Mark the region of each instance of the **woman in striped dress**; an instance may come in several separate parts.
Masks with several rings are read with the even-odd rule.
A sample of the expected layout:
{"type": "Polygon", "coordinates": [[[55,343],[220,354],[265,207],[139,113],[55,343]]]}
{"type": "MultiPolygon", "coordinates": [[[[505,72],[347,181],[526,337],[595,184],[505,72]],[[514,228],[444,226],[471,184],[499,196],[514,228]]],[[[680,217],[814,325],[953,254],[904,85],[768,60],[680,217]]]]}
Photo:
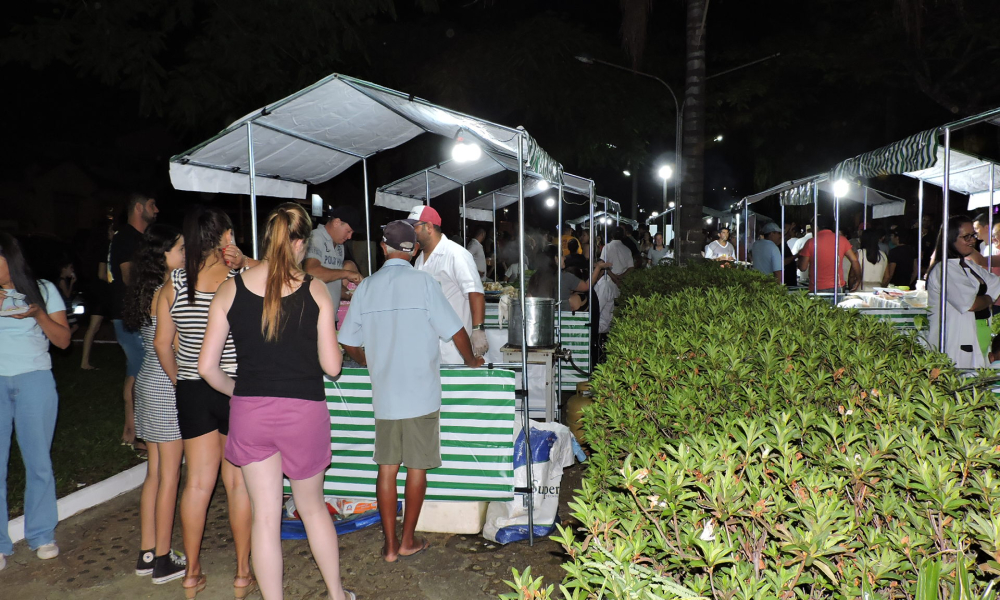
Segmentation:
{"type": "Polygon", "coordinates": [[[140,503],[140,552],[136,568],[136,575],[152,575],[153,584],[162,584],[184,576],[185,560],[171,550],[171,541],[183,449],[178,423],[174,387],[161,366],[153,347],[156,324],[156,298],[170,281],[170,273],[184,265],[184,240],[177,228],[154,223],[145,232],[135,263],[135,283],[128,288],[123,309],[123,321],[130,330],[140,330],[145,353],[135,384],[135,411],[136,435],[147,442],[149,454],[147,473],[143,484],[140,503]]]}
{"type": "MultiPolygon", "coordinates": [[[[206,575],[201,571],[200,554],[209,503],[217,481],[220,466],[228,501],[229,517],[236,552],[237,570],[233,585],[236,599],[244,598],[257,587],[250,570],[251,505],[240,469],[222,458],[229,429],[229,398],[213,389],[199,377],[197,364],[207,324],[209,306],[220,285],[252,264],[233,243],[233,227],[228,215],[215,207],[197,207],[186,215],[183,230],[186,249],[185,268],[171,272],[171,285],[165,287],[158,300],[157,313],[158,320],[154,346],[162,366],[175,385],[178,421],[188,468],[180,505],[182,529],[187,568],[183,584],[187,598],[193,598],[206,587],[206,575]]],[[[236,352],[229,338],[222,355],[220,367],[233,376],[236,372],[236,352]]]]}

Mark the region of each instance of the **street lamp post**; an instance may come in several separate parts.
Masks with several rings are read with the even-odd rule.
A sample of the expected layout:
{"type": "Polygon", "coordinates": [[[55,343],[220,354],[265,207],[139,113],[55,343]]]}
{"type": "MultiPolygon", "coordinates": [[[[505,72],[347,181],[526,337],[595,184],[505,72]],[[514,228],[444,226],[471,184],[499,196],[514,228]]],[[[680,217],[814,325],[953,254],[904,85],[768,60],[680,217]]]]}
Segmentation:
{"type": "MultiPolygon", "coordinates": [[[[673,172],[672,166],[667,165],[659,167],[657,174],[662,179],[663,201],[663,208],[664,214],[668,211],[667,190],[667,181],[672,178],[673,172]]],[[[674,241],[676,246],[675,255],[675,259],[679,260],[679,255],[680,247],[679,242],[680,238],[677,234],[676,227],[672,227],[674,237],[674,241]]],[[[672,222],[676,222],[676,220],[672,220],[672,222]]]]}
{"type": "MultiPolygon", "coordinates": [[[[666,82],[657,76],[639,71],[613,63],[589,57],[578,55],[576,59],[585,64],[599,64],[655,80],[666,87],[674,103],[676,119],[675,126],[675,145],[674,149],[675,159],[675,167],[679,176],[674,187],[674,196],[679,208],[681,195],[682,176],[679,174],[683,173],[681,166],[681,151],[683,120],[683,106],[678,102],[676,94],[666,82]]],[[[677,234],[675,230],[675,239],[677,234]]]]}

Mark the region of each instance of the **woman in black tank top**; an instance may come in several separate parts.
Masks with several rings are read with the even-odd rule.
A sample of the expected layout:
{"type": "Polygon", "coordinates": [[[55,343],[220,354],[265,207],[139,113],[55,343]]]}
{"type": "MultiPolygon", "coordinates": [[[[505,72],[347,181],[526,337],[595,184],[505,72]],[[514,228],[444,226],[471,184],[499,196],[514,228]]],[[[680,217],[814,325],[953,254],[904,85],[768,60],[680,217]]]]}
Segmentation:
{"type": "Polygon", "coordinates": [[[295,505],[309,533],[309,543],[332,600],[354,600],[354,593],[344,591],[341,584],[337,535],[323,497],[323,478],[331,459],[329,414],[325,399],[323,374],[339,376],[342,358],[336,339],[334,304],[324,284],[305,274],[300,268],[312,229],[309,217],[299,205],[290,203],[277,207],[268,217],[263,241],[265,261],[222,285],[212,302],[205,337],[198,364],[200,375],[216,390],[231,397],[229,433],[224,451],[227,460],[241,467],[254,508],[252,535],[254,542],[253,565],[264,599],[282,598],[282,555],[280,543],[281,486],[283,472],[290,479],[295,505]],[[238,364],[235,382],[219,365],[225,342],[231,333],[238,364]]]}

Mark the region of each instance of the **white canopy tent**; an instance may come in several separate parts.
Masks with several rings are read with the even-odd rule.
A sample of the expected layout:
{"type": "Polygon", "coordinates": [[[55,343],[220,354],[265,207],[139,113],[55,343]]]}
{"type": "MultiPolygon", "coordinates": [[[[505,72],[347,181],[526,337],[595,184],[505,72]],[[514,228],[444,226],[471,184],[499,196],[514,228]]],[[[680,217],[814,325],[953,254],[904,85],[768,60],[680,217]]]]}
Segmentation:
{"type": "MultiPolygon", "coordinates": [[[[326,182],[360,161],[363,165],[366,234],[370,240],[367,160],[382,151],[394,148],[426,132],[480,146],[482,152],[510,157],[517,172],[519,192],[524,190],[525,171],[558,182],[562,167],[547,155],[523,128],[506,127],[439,106],[413,96],[339,74],[333,74],[277,102],[249,113],[210,139],[169,159],[170,179],[175,189],[195,192],[250,194],[254,258],[258,257],[256,194],[282,198],[305,199],[308,185],[326,182]]],[[[525,437],[529,443],[527,411],[527,319],[522,320],[522,376],[525,437]]],[[[532,509],[533,498],[530,488],[526,493],[529,503],[529,541],[533,542],[532,509]]],[[[524,231],[524,210],[519,211],[519,228],[524,231]]],[[[524,290],[524,266],[522,262],[520,288],[524,290]]],[[[523,292],[519,300],[524,315],[523,292]]],[[[532,477],[528,460],[528,479],[532,477]]],[[[370,244],[368,262],[371,267],[370,244]]]]}
{"type": "Polygon", "coordinates": [[[365,191],[367,195],[367,160],[378,153],[398,146],[423,133],[433,133],[450,139],[467,136],[488,152],[521,158],[526,169],[556,181],[560,168],[523,129],[502,126],[435,105],[419,98],[339,74],[334,74],[273,104],[254,111],[203,143],[170,159],[170,176],[173,186],[182,191],[251,194],[255,257],[257,252],[256,195],[305,199],[307,185],[325,182],[360,161],[365,162],[365,191]]]}
{"type": "MultiPolygon", "coordinates": [[[[976,157],[967,153],[951,150],[950,165],[949,188],[953,191],[969,195],[968,211],[1000,204],[1000,170],[996,169],[996,162],[976,157]],[[993,201],[989,201],[992,195],[993,201]]],[[[903,173],[905,175],[942,188],[944,184],[945,148],[937,147],[937,160],[931,168],[903,173]]]]}
{"type": "MultiPolygon", "coordinates": [[[[840,200],[846,200],[863,205],[863,223],[867,228],[868,214],[868,207],[872,206],[872,219],[904,215],[905,209],[905,200],[856,182],[848,181],[846,188],[839,190],[841,195],[837,195],[834,190],[834,182],[829,173],[822,173],[813,176],[789,181],[760,192],[744,197],[740,203],[744,214],[743,221],[745,232],[743,237],[745,248],[749,248],[750,238],[749,206],[773,195],[779,195],[781,204],[781,247],[783,252],[785,247],[785,207],[812,204],[814,208],[814,224],[818,218],[818,202],[819,192],[824,192],[834,197],[834,207],[836,227],[839,232],[840,200]]],[[[816,278],[817,268],[816,260],[812,260],[812,276],[816,278]]],[[[839,253],[839,235],[834,243],[839,253]]],[[[739,255],[739,236],[737,242],[737,255],[739,255]]],[[[784,264],[782,264],[782,279],[784,279],[784,264]]],[[[835,289],[834,296],[836,302],[837,293],[835,289]]]]}

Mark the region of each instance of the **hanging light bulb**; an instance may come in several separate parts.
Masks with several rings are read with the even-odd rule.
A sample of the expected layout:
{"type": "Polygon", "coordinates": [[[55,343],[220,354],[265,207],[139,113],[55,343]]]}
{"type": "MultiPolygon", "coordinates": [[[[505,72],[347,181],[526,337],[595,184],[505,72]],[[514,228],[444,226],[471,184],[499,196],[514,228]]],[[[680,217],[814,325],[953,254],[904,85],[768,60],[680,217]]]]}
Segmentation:
{"type": "Polygon", "coordinates": [[[472,162],[477,160],[481,157],[482,151],[478,144],[470,141],[459,133],[455,140],[455,145],[452,150],[452,158],[457,162],[472,162]]]}
{"type": "Polygon", "coordinates": [[[536,185],[536,189],[540,191],[544,191],[548,190],[550,186],[549,182],[543,179],[544,180],[539,180],[537,184],[536,185]]]}
{"type": "Polygon", "coordinates": [[[846,180],[842,179],[837,179],[833,184],[833,192],[836,197],[840,198],[845,197],[849,190],[849,184],[846,180]]]}
{"type": "Polygon", "coordinates": [[[555,207],[556,203],[556,202],[554,198],[552,197],[548,197],[545,201],[545,206],[549,208],[555,207]]]}

